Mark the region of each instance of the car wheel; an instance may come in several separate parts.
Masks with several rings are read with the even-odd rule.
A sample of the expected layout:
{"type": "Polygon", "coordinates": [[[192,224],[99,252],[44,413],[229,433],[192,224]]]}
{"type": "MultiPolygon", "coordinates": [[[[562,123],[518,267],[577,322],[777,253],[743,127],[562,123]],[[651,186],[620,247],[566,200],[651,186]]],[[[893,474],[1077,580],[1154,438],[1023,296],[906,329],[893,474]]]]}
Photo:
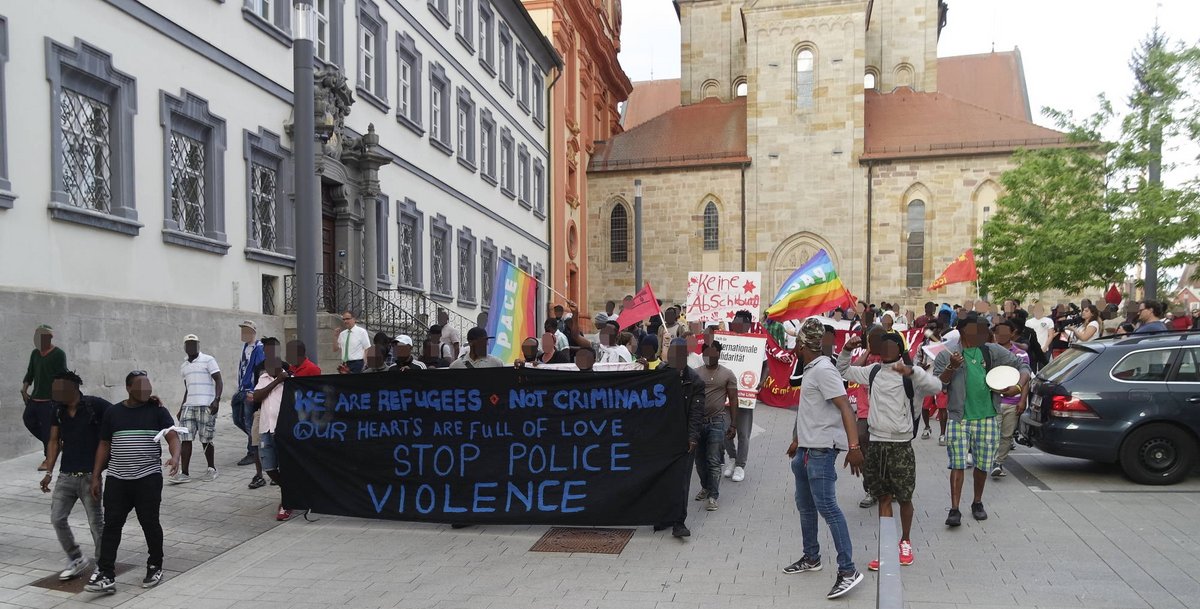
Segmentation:
{"type": "Polygon", "coordinates": [[[1126,475],[1136,483],[1151,485],[1167,485],[1179,482],[1191,472],[1196,458],[1196,442],[1186,431],[1167,425],[1149,425],[1137,429],[1128,436],[1122,445],[1120,453],[1120,463],[1126,475]]]}

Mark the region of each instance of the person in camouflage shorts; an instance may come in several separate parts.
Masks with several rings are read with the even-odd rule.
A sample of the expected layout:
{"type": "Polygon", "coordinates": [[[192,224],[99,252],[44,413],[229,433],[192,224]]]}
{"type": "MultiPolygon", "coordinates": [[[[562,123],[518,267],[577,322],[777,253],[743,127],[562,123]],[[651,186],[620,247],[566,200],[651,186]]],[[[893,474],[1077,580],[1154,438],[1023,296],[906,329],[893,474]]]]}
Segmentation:
{"type": "Polygon", "coordinates": [[[916,469],[915,456],[911,442],[878,442],[869,444],[863,471],[868,493],[877,498],[889,497],[902,504],[911,503],[916,481],[916,469]]]}

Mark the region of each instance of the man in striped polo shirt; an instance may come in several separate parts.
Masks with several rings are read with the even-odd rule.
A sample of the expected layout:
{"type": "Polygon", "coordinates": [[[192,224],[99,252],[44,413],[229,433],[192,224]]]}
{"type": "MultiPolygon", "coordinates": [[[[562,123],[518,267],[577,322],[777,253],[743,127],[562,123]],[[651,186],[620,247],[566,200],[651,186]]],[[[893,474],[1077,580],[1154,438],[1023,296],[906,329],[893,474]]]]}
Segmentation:
{"type": "Polygon", "coordinates": [[[125,378],[129,398],[106,411],[101,426],[101,438],[92,475],[91,492],[93,498],[100,499],[102,490],[105,519],[97,568],[84,589],[90,592],[110,594],[115,593],[115,562],[124,525],[130,512],[135,510],[145,536],[149,555],[146,575],[141,586],[148,588],[156,586],[162,580],[163,548],[163,531],[159,521],[159,512],[163,482],[160,439],[163,432],[170,448],[170,458],[166,463],[169,475],[174,475],[178,470],[181,446],[171,415],[158,398],[152,395],[152,384],[144,371],[133,371],[125,378]],[[102,489],[100,474],[107,468],[108,473],[102,489]]]}

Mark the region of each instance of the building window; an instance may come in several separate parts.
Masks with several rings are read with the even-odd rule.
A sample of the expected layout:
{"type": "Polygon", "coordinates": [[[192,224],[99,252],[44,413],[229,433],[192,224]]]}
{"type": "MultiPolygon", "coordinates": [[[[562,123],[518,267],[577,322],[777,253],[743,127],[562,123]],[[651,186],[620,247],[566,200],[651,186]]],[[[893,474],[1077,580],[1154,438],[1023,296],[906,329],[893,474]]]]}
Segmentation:
{"type": "Polygon", "coordinates": [[[443,25],[443,26],[448,28],[450,25],[448,0],[427,0],[427,4],[430,11],[443,25]]]}
{"type": "Polygon", "coordinates": [[[343,68],[342,33],[342,20],[344,0],[313,0],[313,8],[316,25],[316,34],[314,42],[315,57],[325,63],[333,64],[343,68]]]}
{"type": "Polygon", "coordinates": [[[474,52],[473,28],[474,20],[472,12],[472,5],[475,0],[455,0],[455,27],[456,37],[460,44],[470,52],[474,52]]]}
{"type": "Polygon", "coordinates": [[[476,257],[477,239],[468,227],[457,231],[458,269],[458,295],[459,304],[474,308],[476,304],[476,257]]]}
{"type": "Polygon", "coordinates": [[[451,228],[443,215],[437,214],[431,221],[430,239],[431,281],[431,296],[447,299],[452,298],[451,283],[452,279],[451,270],[451,228]]]}
{"type": "Polygon", "coordinates": [[[531,207],[529,177],[530,179],[530,156],[526,147],[523,144],[518,147],[517,175],[518,200],[526,208],[531,207]]]}
{"type": "Polygon", "coordinates": [[[501,87],[511,96],[513,93],[512,74],[513,48],[513,40],[506,24],[500,23],[499,28],[499,35],[500,45],[498,70],[501,87]]]}
{"type": "Polygon", "coordinates": [[[398,98],[396,115],[397,121],[404,125],[421,137],[425,134],[421,124],[422,119],[421,104],[421,86],[422,56],[416,49],[415,41],[407,34],[398,31],[396,39],[398,75],[398,98]]]}
{"type": "Polygon", "coordinates": [[[423,237],[424,216],[411,199],[406,199],[398,203],[398,283],[400,287],[421,290],[423,285],[422,278],[423,237]]]}
{"type": "Polygon", "coordinates": [[[133,174],[133,120],[137,110],[135,78],[114,69],[110,55],[76,38],[74,49],[47,40],[47,76],[51,89],[51,200],[48,207],[52,218],[91,226],[135,236],[142,226],[137,220],[133,174]]]}
{"type": "Polygon", "coordinates": [[[748,96],[748,84],[745,82],[739,82],[735,88],[735,96],[740,98],[748,96]]]}
{"type": "Polygon", "coordinates": [[[224,180],[225,120],[209,112],[207,101],[185,90],[182,99],[160,91],[160,116],[164,131],[165,209],[163,236],[165,242],[194,248],[218,254],[225,254],[230,245],[225,242],[224,221],[224,180]]]}
{"type": "Polygon", "coordinates": [[[545,173],[541,159],[534,160],[532,178],[533,200],[534,213],[540,217],[544,216],[545,208],[545,194],[546,190],[545,179],[545,173]]]}
{"type": "Polygon", "coordinates": [[[516,56],[517,74],[517,80],[516,84],[518,105],[527,113],[529,113],[529,60],[524,48],[518,47],[516,56]]]}
{"type": "Polygon", "coordinates": [[[479,163],[481,177],[493,185],[496,185],[496,163],[495,159],[496,151],[496,125],[489,110],[485,109],[480,112],[480,150],[479,163]]]}
{"type": "Polygon", "coordinates": [[[450,144],[450,84],[441,65],[435,62],[430,64],[430,110],[431,114],[430,135],[430,144],[449,155],[454,154],[450,144]]]}
{"type": "Polygon", "coordinates": [[[479,50],[479,59],[480,63],[488,73],[494,76],[496,73],[494,68],[495,62],[495,50],[493,25],[494,17],[491,9],[488,0],[479,0],[478,40],[479,50]]]}
{"type": "Polygon", "coordinates": [[[876,89],[876,75],[871,72],[867,72],[864,77],[864,90],[868,90],[868,91],[876,89]]]}
{"type": "Polygon", "coordinates": [[[386,98],[386,44],[387,28],[377,6],[369,0],[359,0],[358,9],[359,28],[358,33],[358,92],[359,96],[385,113],[388,109],[386,98]]]}
{"type": "Polygon", "coordinates": [[[377,213],[376,234],[376,267],[377,271],[376,284],[380,289],[386,289],[391,287],[391,278],[388,268],[389,240],[388,221],[390,213],[390,198],[386,195],[378,195],[375,201],[377,213]]]}
{"type": "Polygon", "coordinates": [[[719,215],[717,207],[711,200],[705,207],[703,214],[703,249],[707,251],[715,251],[719,249],[719,215]]]}
{"type": "Polygon", "coordinates": [[[796,56],[796,77],[795,84],[796,108],[805,110],[813,108],[814,82],[814,54],[812,50],[805,48],[799,51],[796,56]]]}
{"type": "Polygon", "coordinates": [[[541,73],[535,70],[532,78],[533,114],[533,118],[536,124],[540,127],[545,127],[545,90],[544,78],[541,73]]]}
{"type": "Polygon", "coordinates": [[[290,26],[291,4],[288,0],[243,0],[243,8],[242,12],[244,20],[262,31],[284,45],[290,47],[292,43],[290,26]]]}
{"type": "Polygon", "coordinates": [[[500,156],[500,174],[501,191],[510,198],[515,197],[514,175],[515,171],[514,167],[515,163],[515,144],[512,136],[507,128],[501,128],[500,156]]]}
{"type": "Polygon", "coordinates": [[[278,277],[265,274],[261,276],[261,301],[262,313],[265,315],[276,315],[276,298],[278,277]]]}
{"type": "Polygon", "coordinates": [[[0,15],[0,209],[12,208],[16,197],[12,191],[12,187],[8,172],[7,133],[5,107],[5,91],[4,66],[8,59],[7,28],[7,20],[0,15]]]}
{"type": "Polygon", "coordinates": [[[907,279],[906,284],[909,289],[919,289],[924,287],[925,235],[925,203],[920,200],[914,200],[908,204],[906,220],[906,257],[907,279]]]}
{"type": "Polygon", "coordinates": [[[457,91],[457,156],[460,164],[472,171],[476,170],[475,143],[476,136],[475,129],[475,104],[471,97],[468,89],[460,86],[457,91]]]}
{"type": "Polygon", "coordinates": [[[246,191],[248,230],[246,257],[250,259],[294,267],[294,206],[284,196],[284,185],[290,183],[290,177],[284,174],[288,152],[281,146],[279,135],[260,128],[257,133],[243,131],[243,147],[247,178],[246,191]]]}
{"type": "Polygon", "coordinates": [[[610,216],[610,263],[623,263],[628,262],[628,242],[629,238],[628,223],[628,214],[624,205],[619,203],[613,206],[610,216]]]}
{"type": "Polygon", "coordinates": [[[480,251],[480,289],[481,299],[480,303],[484,310],[489,310],[493,293],[497,263],[497,251],[491,239],[488,238],[483,241],[480,251]]]}

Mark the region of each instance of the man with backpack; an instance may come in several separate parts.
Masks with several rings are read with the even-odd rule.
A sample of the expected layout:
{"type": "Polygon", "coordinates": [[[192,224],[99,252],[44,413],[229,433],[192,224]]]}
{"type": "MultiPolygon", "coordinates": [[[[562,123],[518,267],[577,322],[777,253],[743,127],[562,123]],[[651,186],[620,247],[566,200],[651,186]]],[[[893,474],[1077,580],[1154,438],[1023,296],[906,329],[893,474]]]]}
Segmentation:
{"type": "MultiPolygon", "coordinates": [[[[899,546],[900,565],[911,565],[914,560],[910,536],[914,510],[912,496],[915,488],[916,464],[912,443],[919,419],[917,394],[934,394],[941,390],[941,383],[932,375],[908,361],[901,337],[897,334],[885,334],[879,339],[878,350],[882,362],[864,366],[852,366],[850,353],[862,341],[857,337],[850,337],[838,359],[837,366],[845,381],[866,386],[871,406],[868,417],[869,440],[863,472],[868,494],[877,499],[880,517],[892,517],[892,500],[899,502],[902,530],[899,546]]],[[[878,558],[869,563],[869,570],[879,570],[879,562],[878,558]]]]}
{"type": "Polygon", "coordinates": [[[1029,365],[1007,349],[988,342],[990,331],[986,317],[970,314],[959,322],[960,342],[936,355],[933,373],[945,385],[948,398],[948,451],[950,475],[951,505],[946,523],[949,527],[961,526],[960,501],[969,451],[974,456],[972,516],[978,521],[986,520],[988,516],[982,502],[982,496],[989,471],[993,464],[1000,439],[999,398],[1020,396],[1028,385],[1031,373],[1029,365]],[[996,366],[1011,366],[1020,372],[1018,383],[999,392],[993,392],[986,382],[987,373],[996,366]]]}

